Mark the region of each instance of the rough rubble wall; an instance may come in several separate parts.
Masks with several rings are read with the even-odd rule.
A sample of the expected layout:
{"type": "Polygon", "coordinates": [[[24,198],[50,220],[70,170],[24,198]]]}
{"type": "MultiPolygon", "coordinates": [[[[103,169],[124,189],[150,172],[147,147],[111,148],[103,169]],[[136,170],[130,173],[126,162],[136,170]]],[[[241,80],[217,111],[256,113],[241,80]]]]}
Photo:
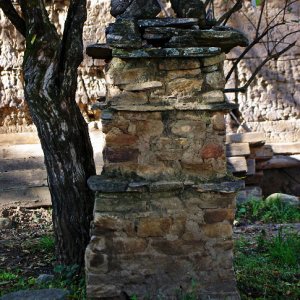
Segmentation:
{"type": "MultiPolygon", "coordinates": [[[[275,61],[270,61],[260,72],[245,94],[239,93],[238,100],[243,119],[246,123],[246,126],[252,131],[264,132],[266,135],[267,142],[295,142],[300,140],[300,46],[299,41],[295,47],[275,61]]],[[[231,87],[244,85],[256,67],[266,56],[266,52],[264,45],[260,44],[247,54],[245,59],[240,64],[237,72],[228,83],[231,87]]],[[[253,36],[254,31],[249,21],[245,18],[243,14],[239,13],[232,18],[231,25],[244,31],[253,36]]],[[[252,21],[257,20],[260,12],[259,8],[255,9],[250,5],[250,1],[245,1],[243,11],[252,21]]],[[[278,12],[283,6],[283,1],[279,0],[268,1],[268,12],[270,16],[278,12]]],[[[288,15],[287,19],[293,21],[299,20],[300,12],[300,1],[292,6],[292,11],[288,15]]],[[[299,30],[299,23],[292,23],[282,27],[281,31],[286,33],[299,30]]],[[[235,48],[228,56],[227,70],[229,70],[231,64],[230,60],[241,52],[241,49],[235,48]]],[[[223,1],[219,0],[217,3],[217,11],[223,11],[226,6],[223,1]]],[[[300,41],[300,33],[290,35],[288,42],[296,40],[300,41]]],[[[281,36],[279,32],[276,32],[275,35],[278,40],[281,36]]],[[[229,98],[233,99],[235,94],[228,94],[229,98]]]]}
{"type": "MultiPolygon", "coordinates": [[[[25,43],[23,37],[16,31],[14,27],[4,16],[3,12],[0,9],[0,109],[0,133],[35,131],[35,128],[32,124],[28,109],[24,100],[22,73],[21,68],[25,43]]],[[[78,72],[79,76],[78,80],[77,101],[87,121],[91,121],[98,117],[96,112],[91,110],[89,104],[93,103],[98,98],[105,95],[105,83],[101,69],[101,62],[96,61],[86,56],[78,72]]],[[[85,24],[84,33],[84,41],[85,45],[97,42],[103,42],[105,26],[113,19],[109,13],[110,8],[108,0],[90,0],[88,3],[88,18],[85,24]]],[[[52,20],[59,32],[62,33],[64,23],[66,16],[68,0],[55,0],[47,7],[52,20]]]]}
{"type": "MultiPolygon", "coordinates": [[[[280,141],[293,142],[300,139],[300,48],[296,47],[277,61],[270,62],[262,71],[245,94],[239,94],[240,109],[247,126],[253,131],[260,131],[265,132],[268,141],[276,142],[280,141]]],[[[22,38],[0,11],[0,133],[27,131],[34,130],[23,98],[21,67],[24,43],[22,38]]],[[[105,85],[100,66],[101,62],[86,57],[79,72],[77,100],[87,120],[90,121],[97,117],[88,104],[94,101],[105,93],[105,85]]],[[[84,35],[85,45],[104,41],[104,34],[105,26],[112,19],[109,13],[109,0],[88,0],[88,18],[85,26],[84,35]]],[[[258,58],[263,56],[263,48],[260,47],[254,51],[250,52],[246,60],[239,66],[238,77],[239,84],[243,84],[250,75],[258,58]]],[[[61,32],[66,14],[67,1],[56,0],[49,8],[52,19],[61,32]]],[[[235,27],[249,30],[248,22],[240,15],[236,15],[232,22],[235,27]]],[[[216,5],[218,12],[226,9],[226,5],[231,5],[229,1],[217,0],[216,5]]],[[[254,18],[258,11],[250,7],[250,1],[245,1],[245,10],[254,18]]],[[[283,2],[279,0],[269,1],[272,5],[269,10],[274,13],[283,2]]],[[[300,4],[293,9],[294,18],[299,20],[300,4]]],[[[236,49],[230,57],[237,53],[240,49],[236,49]]],[[[286,30],[291,31],[291,26],[286,30]]]]}

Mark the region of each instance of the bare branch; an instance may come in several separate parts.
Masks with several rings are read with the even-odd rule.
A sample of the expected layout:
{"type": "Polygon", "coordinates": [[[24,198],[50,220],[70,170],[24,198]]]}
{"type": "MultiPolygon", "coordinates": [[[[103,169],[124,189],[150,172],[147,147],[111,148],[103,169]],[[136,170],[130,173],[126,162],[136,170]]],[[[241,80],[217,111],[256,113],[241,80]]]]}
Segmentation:
{"type": "Polygon", "coordinates": [[[263,0],[262,3],[261,7],[260,14],[257,26],[256,27],[256,32],[255,37],[256,39],[259,35],[259,31],[262,19],[262,18],[264,11],[266,5],[265,5],[267,0],[263,0]]]}
{"type": "Polygon", "coordinates": [[[255,78],[256,76],[265,64],[269,61],[273,59],[277,59],[283,54],[289,50],[296,45],[296,41],[295,41],[280,51],[273,54],[265,58],[256,69],[252,74],[250,78],[248,79],[246,84],[242,87],[238,88],[234,88],[224,89],[224,93],[233,93],[240,92],[245,93],[247,89],[252,82],[255,78]]]}
{"type": "MultiPolygon", "coordinates": [[[[281,14],[285,12],[286,12],[287,9],[293,4],[299,1],[300,0],[295,0],[291,1],[288,1],[288,4],[286,5],[276,13],[268,24],[265,29],[266,30],[268,26],[270,26],[277,18],[281,14]]],[[[269,9],[265,10],[268,11],[268,10],[269,9]]]]}
{"type": "Polygon", "coordinates": [[[24,20],[18,13],[14,7],[11,1],[12,0],[0,0],[0,7],[5,15],[11,22],[20,33],[25,37],[26,35],[26,25],[24,20]]]}
{"type": "Polygon", "coordinates": [[[223,21],[225,26],[225,24],[226,24],[229,19],[232,15],[234,13],[238,11],[242,8],[242,0],[237,0],[237,1],[233,7],[227,12],[221,16],[215,25],[216,26],[220,25],[220,23],[221,25],[223,21]]]}
{"type": "Polygon", "coordinates": [[[226,81],[228,81],[232,74],[234,70],[237,66],[238,64],[253,47],[260,42],[260,40],[268,34],[268,32],[279,26],[286,24],[284,23],[277,23],[270,27],[266,30],[257,38],[252,41],[244,50],[241,54],[236,60],[230,70],[226,76],[226,81]]]}

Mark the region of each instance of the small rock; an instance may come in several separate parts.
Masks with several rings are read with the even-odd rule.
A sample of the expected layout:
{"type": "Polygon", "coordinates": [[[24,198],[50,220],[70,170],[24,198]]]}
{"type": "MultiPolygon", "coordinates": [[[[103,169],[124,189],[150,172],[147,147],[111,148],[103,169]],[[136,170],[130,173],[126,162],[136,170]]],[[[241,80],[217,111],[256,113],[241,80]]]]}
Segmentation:
{"type": "Polygon", "coordinates": [[[42,289],[38,290],[26,290],[10,293],[5,295],[0,298],[0,300],[52,300],[64,300],[68,298],[69,292],[65,290],[59,289],[42,289]]]}
{"type": "Polygon", "coordinates": [[[190,28],[194,25],[198,25],[198,19],[196,18],[159,18],[157,19],[148,19],[138,20],[138,26],[142,28],[153,27],[175,27],[186,28],[190,28]]]}
{"type": "Polygon", "coordinates": [[[272,194],[265,199],[265,201],[270,202],[270,201],[274,201],[275,199],[279,199],[281,202],[295,207],[300,206],[300,202],[298,197],[296,196],[280,193],[276,193],[272,194]]]}
{"type": "Polygon", "coordinates": [[[6,218],[0,218],[0,229],[11,229],[12,227],[12,221],[10,219],[6,218]]]}
{"type": "Polygon", "coordinates": [[[107,27],[106,33],[106,37],[108,45],[113,47],[122,48],[141,48],[142,44],[141,34],[138,27],[136,23],[133,19],[125,19],[119,18],[121,19],[117,19],[115,23],[111,24],[107,27]]]}
{"type": "Polygon", "coordinates": [[[199,20],[199,26],[201,27],[205,27],[205,6],[203,2],[198,0],[188,0],[190,1],[184,0],[171,0],[172,7],[173,9],[176,13],[178,18],[198,18],[199,20]]]}
{"type": "MultiPolygon", "coordinates": [[[[118,10],[114,10],[115,17],[127,18],[144,19],[151,18],[155,18],[157,15],[161,10],[161,8],[157,0],[132,0],[128,6],[126,5],[117,11],[118,10]],[[125,6],[125,11],[124,9],[125,6]]],[[[121,2],[117,0],[115,1],[112,2],[121,2]]],[[[127,2],[125,1],[123,0],[123,2],[127,2]]]]}
{"type": "Polygon", "coordinates": [[[125,12],[125,11],[128,7],[131,4],[132,0],[112,0],[111,3],[111,15],[115,17],[125,12]]]}
{"type": "Polygon", "coordinates": [[[36,282],[39,284],[48,282],[53,281],[54,277],[54,275],[46,274],[40,274],[37,279],[36,282]]]}

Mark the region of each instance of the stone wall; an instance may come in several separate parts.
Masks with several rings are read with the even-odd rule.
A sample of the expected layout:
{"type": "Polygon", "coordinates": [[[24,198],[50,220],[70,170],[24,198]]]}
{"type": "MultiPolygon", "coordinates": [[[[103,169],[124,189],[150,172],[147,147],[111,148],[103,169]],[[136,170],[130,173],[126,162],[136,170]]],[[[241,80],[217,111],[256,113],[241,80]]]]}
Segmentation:
{"type": "MultiPolygon", "coordinates": [[[[297,142],[300,138],[300,52],[299,45],[300,33],[296,33],[288,37],[287,42],[298,41],[296,46],[282,56],[277,60],[268,62],[262,69],[245,94],[239,93],[238,98],[239,108],[246,126],[251,131],[256,131],[265,133],[266,141],[274,143],[279,142],[297,142]]],[[[240,64],[236,73],[228,83],[227,87],[241,86],[245,83],[260,62],[265,58],[267,53],[263,44],[259,44],[252,49],[240,64]]],[[[255,32],[250,22],[257,22],[260,11],[259,7],[254,9],[250,4],[250,1],[244,1],[244,5],[242,13],[236,13],[229,24],[236,28],[240,28],[252,38],[255,32]]],[[[291,32],[299,29],[300,2],[298,1],[292,7],[291,12],[287,13],[286,19],[289,23],[273,33],[273,35],[278,41],[282,36],[280,32],[285,33],[291,32]]],[[[268,1],[268,12],[270,16],[275,15],[283,5],[283,1],[280,0],[268,1]]],[[[225,72],[229,69],[232,59],[241,53],[241,49],[235,47],[227,57],[228,61],[225,72]]],[[[223,11],[230,3],[225,5],[223,1],[217,1],[217,12],[223,11]]],[[[235,94],[226,94],[231,99],[235,98],[235,94]]]]}
{"type": "MultiPolygon", "coordinates": [[[[116,107],[127,111],[119,111],[117,115],[112,115],[110,111],[103,110],[102,122],[107,144],[103,155],[106,161],[105,172],[112,174],[130,175],[130,173],[135,173],[144,178],[172,178],[180,176],[186,179],[194,174],[199,178],[199,171],[203,180],[213,175],[225,176],[226,166],[224,158],[224,142],[225,126],[223,113],[217,112],[205,112],[201,114],[185,111],[193,107],[202,107],[198,103],[190,104],[189,100],[195,97],[201,100],[203,107],[224,101],[223,93],[219,90],[211,91],[223,86],[221,65],[216,64],[214,69],[209,66],[201,70],[199,60],[195,59],[184,60],[176,59],[170,59],[164,62],[152,60],[146,63],[141,60],[124,61],[116,58],[111,62],[109,71],[107,73],[108,91],[107,100],[114,109],[116,107]],[[164,111],[156,110],[163,98],[165,104],[164,111]],[[178,112],[172,111],[175,107],[183,110],[178,112]],[[134,112],[136,108],[140,113],[130,112],[130,106],[134,112]],[[142,112],[144,106],[145,111],[154,110],[150,113],[142,112]]],[[[221,61],[223,56],[215,57],[215,62],[221,61]]]]}
{"type": "MultiPolygon", "coordinates": [[[[25,43],[21,35],[16,31],[11,23],[5,17],[1,9],[0,11],[0,114],[0,133],[35,131],[35,127],[32,124],[28,109],[24,101],[22,73],[21,68],[25,43]]],[[[91,104],[106,93],[105,83],[101,66],[103,66],[103,62],[99,61],[95,61],[91,58],[85,55],[84,60],[78,72],[79,76],[78,83],[77,98],[76,100],[88,122],[99,119],[99,114],[91,109],[91,104]]],[[[85,24],[84,31],[84,44],[87,45],[104,39],[104,30],[106,25],[113,19],[109,12],[110,8],[109,1],[103,0],[89,0],[88,3],[88,18],[85,24]]],[[[55,0],[47,3],[47,8],[50,14],[51,18],[59,33],[62,33],[67,10],[68,1],[55,0]]]]}
{"type": "MultiPolygon", "coordinates": [[[[299,121],[300,85],[299,80],[300,68],[300,48],[296,47],[291,51],[278,60],[269,63],[251,86],[245,95],[239,94],[240,110],[248,128],[252,131],[260,131],[266,134],[267,142],[276,142],[280,141],[293,142],[299,140],[299,131],[300,125],[299,121]]],[[[35,130],[32,126],[27,107],[24,103],[21,69],[22,57],[24,46],[23,40],[6,18],[0,13],[0,113],[0,133],[28,131],[35,130]]],[[[79,78],[77,100],[88,122],[98,118],[99,114],[92,110],[89,104],[105,94],[105,84],[100,66],[103,62],[86,57],[79,71],[79,78]]],[[[104,28],[112,19],[109,13],[109,0],[88,0],[88,18],[84,31],[84,39],[85,45],[105,40],[104,28]]],[[[257,58],[263,56],[263,49],[260,47],[250,53],[240,67],[238,73],[239,83],[243,83],[250,75],[257,58]]],[[[68,1],[55,0],[49,7],[52,18],[61,33],[66,13],[66,5],[68,1]]],[[[249,22],[239,13],[233,17],[232,23],[235,27],[250,30],[249,22]]],[[[257,18],[258,11],[250,7],[250,1],[244,1],[245,12],[252,18],[257,18]]],[[[215,1],[218,15],[232,4],[220,0],[215,1]]],[[[282,3],[282,0],[270,1],[270,12],[274,13],[282,3]]],[[[292,16],[296,21],[299,17],[299,4],[293,8],[292,16]]],[[[289,31],[298,25],[290,25],[285,29],[289,31]]],[[[232,55],[238,53],[239,49],[235,49],[232,55]]]]}

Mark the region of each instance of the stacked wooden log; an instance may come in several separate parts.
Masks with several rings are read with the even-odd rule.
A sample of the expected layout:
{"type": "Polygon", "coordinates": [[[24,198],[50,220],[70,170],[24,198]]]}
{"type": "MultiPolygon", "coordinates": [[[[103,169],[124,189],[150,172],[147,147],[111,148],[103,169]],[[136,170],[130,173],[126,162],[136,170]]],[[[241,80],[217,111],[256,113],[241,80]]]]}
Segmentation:
{"type": "Polygon", "coordinates": [[[264,170],[273,169],[295,167],[300,167],[300,142],[294,143],[272,143],[266,144],[264,134],[257,132],[248,132],[250,133],[228,134],[226,137],[226,145],[227,167],[229,172],[238,177],[245,178],[246,188],[245,190],[240,192],[238,198],[239,201],[243,201],[250,197],[263,197],[260,185],[264,175],[264,170]]]}

